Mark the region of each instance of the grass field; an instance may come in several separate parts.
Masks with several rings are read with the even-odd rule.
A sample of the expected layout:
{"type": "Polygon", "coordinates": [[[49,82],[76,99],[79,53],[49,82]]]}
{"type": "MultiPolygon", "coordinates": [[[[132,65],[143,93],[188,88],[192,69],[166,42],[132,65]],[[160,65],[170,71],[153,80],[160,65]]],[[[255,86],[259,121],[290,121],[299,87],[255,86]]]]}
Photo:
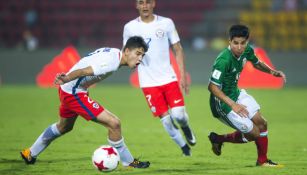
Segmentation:
{"type": "MultiPolygon", "coordinates": [[[[256,155],[256,148],[254,143],[242,144],[225,144],[222,156],[218,157],[211,152],[207,134],[213,130],[219,133],[231,132],[233,130],[212,117],[208,105],[208,92],[205,86],[192,86],[190,95],[186,99],[186,105],[190,118],[190,122],[195,131],[198,141],[197,145],[193,149],[193,157],[182,157],[181,152],[165,132],[159,120],[152,117],[140,90],[125,86],[116,86],[98,86],[91,90],[91,96],[119,117],[122,122],[123,132],[126,142],[134,156],[142,159],[151,161],[151,168],[143,170],[119,168],[109,174],[146,174],[167,175],[171,174],[180,175],[188,174],[233,175],[243,174],[254,175],[264,174],[268,175],[285,174],[298,175],[307,174],[307,101],[307,88],[288,88],[281,90],[247,90],[250,94],[254,96],[260,105],[263,114],[269,122],[269,157],[273,160],[286,165],[280,169],[255,167],[256,155]]],[[[19,150],[30,146],[46,127],[57,120],[59,103],[56,89],[42,89],[32,86],[1,86],[0,91],[0,175],[11,174],[29,174],[33,175],[40,174],[68,174],[79,175],[101,174],[91,165],[91,154],[99,145],[106,144],[106,129],[92,122],[88,122],[80,117],[77,121],[73,131],[53,142],[40,156],[36,164],[32,166],[26,166],[19,156],[19,150]]]]}

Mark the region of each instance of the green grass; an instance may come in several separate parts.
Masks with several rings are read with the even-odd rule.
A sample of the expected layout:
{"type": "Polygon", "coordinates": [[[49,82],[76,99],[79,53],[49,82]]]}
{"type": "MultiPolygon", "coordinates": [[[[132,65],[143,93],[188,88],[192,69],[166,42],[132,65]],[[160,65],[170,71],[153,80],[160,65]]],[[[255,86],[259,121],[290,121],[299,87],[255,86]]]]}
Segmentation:
{"type": "MultiPolygon", "coordinates": [[[[155,174],[160,175],[179,174],[225,174],[230,175],[247,174],[252,175],[267,174],[285,174],[298,175],[307,173],[307,141],[306,137],[307,109],[306,103],[307,89],[301,88],[289,88],[281,90],[248,90],[256,99],[261,106],[262,113],[269,122],[269,158],[286,165],[280,169],[255,167],[256,155],[255,143],[241,144],[225,144],[222,156],[218,157],[211,152],[207,134],[213,130],[219,133],[232,132],[232,129],[224,125],[212,117],[208,105],[208,92],[205,86],[192,86],[190,95],[186,97],[186,103],[191,125],[195,131],[198,141],[197,145],[193,149],[193,157],[182,157],[181,152],[165,132],[159,120],[152,117],[141,91],[130,87],[117,85],[118,86],[98,86],[91,90],[91,96],[119,117],[122,122],[123,133],[127,145],[134,156],[151,161],[151,167],[145,170],[133,169],[126,170],[121,166],[115,171],[109,174],[155,174]]],[[[19,156],[19,150],[30,146],[46,127],[58,120],[58,107],[59,103],[56,89],[42,89],[32,86],[2,86],[0,92],[0,174],[29,174],[33,175],[38,174],[100,174],[93,167],[91,163],[91,154],[99,145],[106,144],[106,129],[98,124],[86,121],[80,117],[77,121],[73,131],[55,141],[42,153],[34,166],[26,166],[19,156]]]]}

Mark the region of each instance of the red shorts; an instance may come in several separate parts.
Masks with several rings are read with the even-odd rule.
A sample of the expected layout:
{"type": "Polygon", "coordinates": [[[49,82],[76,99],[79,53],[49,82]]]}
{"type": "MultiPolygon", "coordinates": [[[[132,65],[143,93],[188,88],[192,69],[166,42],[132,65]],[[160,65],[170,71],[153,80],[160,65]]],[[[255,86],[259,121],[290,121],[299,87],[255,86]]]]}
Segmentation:
{"type": "Polygon", "coordinates": [[[64,92],[60,87],[59,89],[59,96],[61,104],[60,103],[59,111],[59,115],[63,118],[68,118],[75,117],[79,115],[81,116],[87,120],[96,120],[96,118],[100,113],[104,111],[104,109],[101,105],[90,98],[87,93],[67,94],[69,93],[64,92]]]}
{"type": "Polygon", "coordinates": [[[184,99],[180,89],[177,81],[164,85],[154,87],[150,87],[142,88],[144,94],[147,100],[147,102],[153,114],[153,115],[157,117],[168,111],[169,107],[171,108],[180,106],[184,106],[184,99]]]}

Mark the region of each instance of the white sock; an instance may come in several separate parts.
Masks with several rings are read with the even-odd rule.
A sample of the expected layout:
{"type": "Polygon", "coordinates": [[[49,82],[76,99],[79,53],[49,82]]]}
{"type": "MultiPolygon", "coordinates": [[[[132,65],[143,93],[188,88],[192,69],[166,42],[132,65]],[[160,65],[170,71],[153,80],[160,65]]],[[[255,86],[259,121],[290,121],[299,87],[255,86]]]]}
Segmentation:
{"type": "Polygon", "coordinates": [[[58,129],[56,125],[56,123],[50,125],[37,139],[34,144],[30,147],[31,155],[32,157],[36,157],[55,139],[61,135],[61,134],[58,129]]]}
{"type": "Polygon", "coordinates": [[[172,123],[170,116],[171,115],[168,115],[160,119],[162,123],[163,126],[172,139],[176,142],[176,144],[180,146],[181,147],[183,147],[186,143],[183,138],[179,130],[175,128],[173,124],[172,123]]]}
{"type": "Polygon", "coordinates": [[[181,107],[175,107],[171,109],[171,116],[173,120],[174,118],[176,122],[177,121],[178,124],[182,127],[187,127],[189,126],[188,122],[189,118],[188,114],[187,114],[184,106],[179,106],[181,107]]]}
{"type": "Polygon", "coordinates": [[[118,141],[110,141],[112,140],[108,139],[109,144],[117,149],[118,152],[120,156],[120,160],[122,161],[122,165],[124,166],[128,166],[129,164],[133,162],[134,159],[129,150],[124,141],[124,138],[123,138],[118,141]]]}

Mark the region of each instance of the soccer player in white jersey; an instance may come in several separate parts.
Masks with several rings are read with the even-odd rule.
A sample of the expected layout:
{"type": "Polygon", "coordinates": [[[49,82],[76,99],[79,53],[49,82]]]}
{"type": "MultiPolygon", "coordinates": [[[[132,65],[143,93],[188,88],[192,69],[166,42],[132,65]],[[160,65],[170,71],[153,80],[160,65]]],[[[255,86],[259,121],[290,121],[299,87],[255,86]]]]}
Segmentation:
{"type": "Polygon", "coordinates": [[[138,73],[140,85],[146,98],[148,104],[154,116],[159,117],[163,126],[170,136],[181,149],[184,156],[191,156],[190,148],[183,138],[181,133],[173,122],[173,118],[180,125],[188,143],[192,146],[196,144],[196,140],[188,122],[188,115],[185,108],[184,99],[182,94],[183,92],[188,93],[188,85],[186,80],[184,58],[184,54],[177,31],[173,22],[170,18],[159,16],[153,13],[153,10],[156,4],[156,0],[136,0],[136,7],[140,16],[124,25],[123,38],[123,44],[127,42],[128,38],[135,35],[143,37],[148,46],[148,50],[142,62],[138,67],[138,73]],[[169,54],[170,45],[174,51],[179,68],[181,79],[179,83],[171,64],[169,54]]]}
{"type": "Polygon", "coordinates": [[[121,134],[121,127],[120,120],[114,115],[97,102],[88,96],[88,88],[92,85],[104,79],[124,65],[134,68],[139,64],[148,48],[142,37],[135,36],[128,39],[128,40],[122,51],[115,48],[101,48],[91,53],[82,59],[72,67],[68,73],[61,73],[56,76],[55,85],[59,85],[59,97],[61,103],[59,109],[60,118],[58,122],[51,125],[41,134],[30,148],[25,149],[20,153],[26,164],[34,164],[38,155],[55,139],[72,130],[75,122],[79,115],[90,122],[90,120],[105,126],[108,130],[108,143],[118,150],[123,166],[138,168],[147,168],[150,164],[148,161],[142,162],[137,159],[134,159],[127,147],[121,134]]]}

